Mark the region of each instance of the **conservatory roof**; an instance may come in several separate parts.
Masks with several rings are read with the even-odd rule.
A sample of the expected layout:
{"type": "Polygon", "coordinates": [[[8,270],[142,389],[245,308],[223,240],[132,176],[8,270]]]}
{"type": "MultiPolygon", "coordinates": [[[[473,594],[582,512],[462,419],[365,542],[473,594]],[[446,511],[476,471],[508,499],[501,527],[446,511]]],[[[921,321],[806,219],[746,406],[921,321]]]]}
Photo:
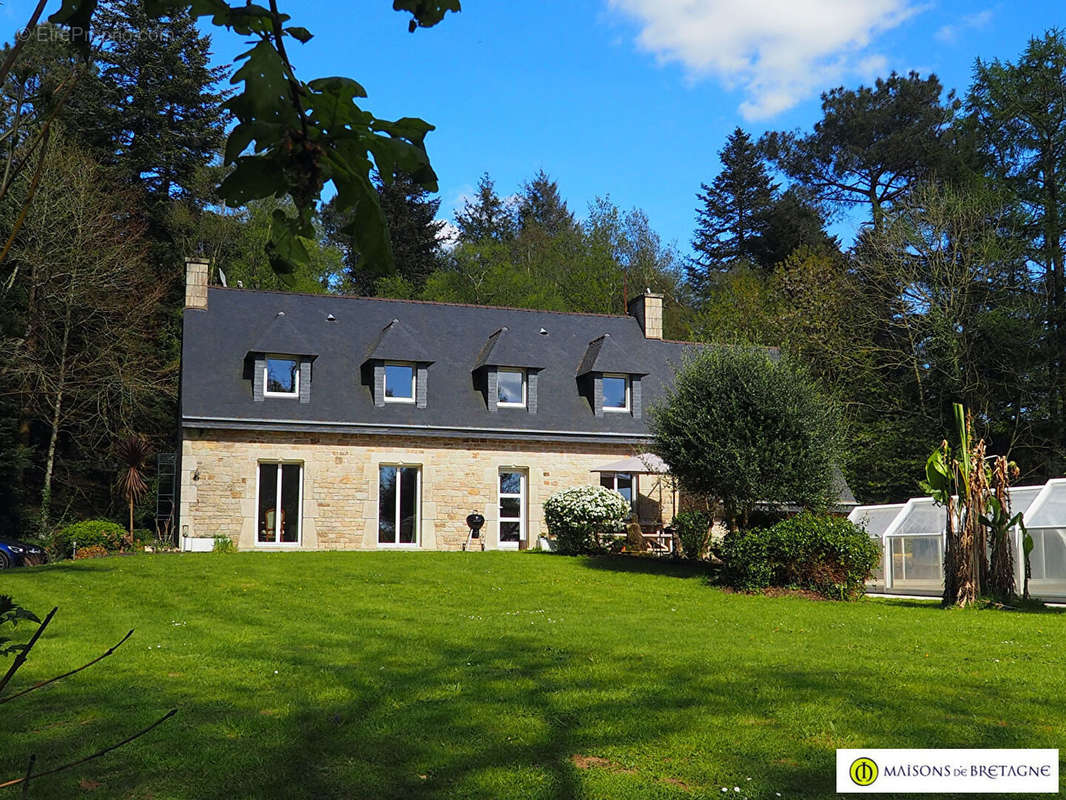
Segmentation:
{"type": "Polygon", "coordinates": [[[852,510],[848,517],[849,521],[863,528],[873,537],[881,537],[885,531],[899,515],[905,505],[904,503],[893,504],[858,506],[852,510]]]}
{"type": "MultiPolygon", "coordinates": [[[[1041,490],[1036,498],[1025,512],[1023,521],[1027,528],[1066,528],[1066,478],[1051,479],[1041,490]]],[[[1016,512],[1023,509],[1017,505],[1012,509],[1016,512]]]]}

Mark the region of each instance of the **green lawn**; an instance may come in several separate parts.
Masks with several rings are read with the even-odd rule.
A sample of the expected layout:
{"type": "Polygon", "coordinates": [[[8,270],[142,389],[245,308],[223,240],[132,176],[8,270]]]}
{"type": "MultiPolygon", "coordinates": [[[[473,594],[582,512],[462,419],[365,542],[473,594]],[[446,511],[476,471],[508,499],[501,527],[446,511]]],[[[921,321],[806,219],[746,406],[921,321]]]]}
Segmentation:
{"type": "Polygon", "coordinates": [[[42,616],[54,603],[61,611],[12,689],[88,661],[134,627],[137,633],[113,657],[65,681],[0,707],[0,781],[21,775],[29,752],[37,752],[42,766],[107,745],[177,706],[178,716],[123,750],[35,785],[31,797],[209,798],[711,798],[775,798],[832,797],[835,747],[1060,747],[1066,725],[1066,618],[1057,613],[946,612],[927,602],[869,600],[848,604],[727,594],[707,586],[704,576],[665,564],[510,553],[243,553],[142,556],[70,563],[0,574],[0,589],[42,616]]]}

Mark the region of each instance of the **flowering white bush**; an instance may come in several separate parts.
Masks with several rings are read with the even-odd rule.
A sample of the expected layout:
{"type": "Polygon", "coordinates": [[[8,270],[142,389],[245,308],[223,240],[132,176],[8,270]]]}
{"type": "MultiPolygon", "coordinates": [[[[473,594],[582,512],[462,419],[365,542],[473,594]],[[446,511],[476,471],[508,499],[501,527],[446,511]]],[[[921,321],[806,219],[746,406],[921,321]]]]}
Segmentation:
{"type": "Polygon", "coordinates": [[[573,554],[589,550],[595,534],[620,527],[631,515],[630,505],[620,493],[601,486],[581,486],[561,490],[550,497],[544,502],[545,520],[550,532],[556,539],[558,552],[573,554]]]}

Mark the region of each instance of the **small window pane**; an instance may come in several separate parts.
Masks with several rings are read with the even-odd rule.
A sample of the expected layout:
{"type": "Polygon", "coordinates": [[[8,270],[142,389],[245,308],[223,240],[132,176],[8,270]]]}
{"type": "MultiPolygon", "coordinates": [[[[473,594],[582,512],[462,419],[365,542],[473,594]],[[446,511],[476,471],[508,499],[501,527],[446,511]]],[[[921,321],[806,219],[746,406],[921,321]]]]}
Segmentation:
{"type": "Polygon", "coordinates": [[[397,468],[392,466],[381,466],[379,475],[379,543],[395,543],[396,539],[395,532],[396,504],[396,486],[397,468]]]}
{"type": "Polygon", "coordinates": [[[604,398],[603,403],[605,408],[625,409],[627,406],[627,379],[623,377],[603,377],[603,394],[604,398]]]}
{"type": "Polygon", "coordinates": [[[409,365],[385,365],[385,398],[413,399],[413,385],[414,367],[409,365]]]}
{"type": "Polygon", "coordinates": [[[500,541],[505,542],[516,542],[520,541],[521,527],[521,522],[515,521],[509,522],[500,522],[500,541]]]}
{"type": "Polygon", "coordinates": [[[632,476],[628,474],[619,474],[616,476],[617,482],[616,489],[627,501],[632,502],[632,476]]]}
{"type": "Polygon", "coordinates": [[[292,394],[296,392],[297,376],[299,368],[298,361],[294,359],[267,358],[267,372],[266,391],[273,393],[285,393],[292,394]]]}
{"type": "Polygon", "coordinates": [[[500,494],[520,495],[521,491],[522,474],[517,472],[500,472],[500,494]]]}
{"type": "Polygon", "coordinates": [[[416,544],[417,528],[417,488],[418,472],[417,468],[403,467],[400,471],[400,521],[399,542],[405,544],[416,544]]]}
{"type": "Polygon", "coordinates": [[[280,535],[280,542],[295,543],[299,541],[299,532],[300,510],[299,506],[300,490],[300,475],[301,469],[298,464],[283,464],[282,469],[280,535]]]}
{"type": "Polygon", "coordinates": [[[523,371],[499,370],[497,374],[498,380],[498,403],[509,404],[525,404],[523,388],[525,376],[523,371]]]}
{"type": "Polygon", "coordinates": [[[615,478],[613,474],[609,473],[602,473],[600,479],[600,484],[602,487],[614,490],[615,486],[615,478]]]}
{"type": "Polygon", "coordinates": [[[275,542],[275,537],[277,477],[278,464],[259,464],[259,486],[257,536],[259,542],[275,542]]]}
{"type": "Polygon", "coordinates": [[[514,497],[500,497],[500,519],[519,519],[521,516],[521,502],[520,498],[514,497]]]}

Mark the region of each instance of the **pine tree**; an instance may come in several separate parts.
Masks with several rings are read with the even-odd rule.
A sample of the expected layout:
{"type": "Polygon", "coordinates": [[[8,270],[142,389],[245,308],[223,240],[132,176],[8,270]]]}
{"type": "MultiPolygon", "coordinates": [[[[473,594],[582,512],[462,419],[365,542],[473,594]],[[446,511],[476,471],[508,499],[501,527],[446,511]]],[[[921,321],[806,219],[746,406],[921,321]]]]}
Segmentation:
{"type": "Polygon", "coordinates": [[[78,132],[106,164],[114,165],[134,183],[143,187],[152,202],[151,215],[156,220],[171,200],[178,199],[200,205],[206,198],[194,196],[195,175],[219,152],[225,139],[225,113],[221,106],[224,96],[215,86],[225,75],[225,69],[210,67],[210,37],[199,33],[192,15],[176,9],[170,16],[157,20],[148,16],[139,0],[113,0],[100,8],[97,19],[102,38],[97,58],[100,73],[86,99],[97,104],[78,132]]]}
{"type": "Polygon", "coordinates": [[[773,205],[776,186],[767,173],[763,159],[749,135],[738,126],[728,138],[725,146],[719,153],[723,168],[711,185],[701,184],[702,193],[697,196],[701,204],[697,211],[697,227],[692,245],[695,253],[687,266],[689,278],[697,287],[705,283],[711,274],[723,271],[740,262],[758,263],[762,241],[773,205]]]}
{"type": "Polygon", "coordinates": [[[556,182],[540,169],[533,178],[524,184],[518,203],[518,213],[519,225],[522,230],[537,228],[551,236],[574,230],[577,226],[574,217],[561,197],[556,182]]]}
{"type": "Polygon", "coordinates": [[[513,238],[515,231],[515,221],[513,208],[496,193],[494,183],[486,171],[479,179],[476,196],[472,199],[466,199],[462,209],[456,212],[455,217],[460,242],[476,242],[487,240],[505,241],[513,238]]]}
{"type": "MultiPolygon", "coordinates": [[[[440,202],[409,177],[401,174],[388,184],[376,178],[375,183],[388,227],[395,265],[395,275],[411,285],[416,292],[424,285],[427,277],[441,265],[442,249],[441,237],[445,222],[436,218],[440,202]]],[[[344,291],[364,295],[374,295],[376,282],[385,272],[382,265],[368,262],[355,247],[350,237],[340,232],[347,220],[337,215],[332,201],[323,208],[322,220],[328,241],[344,252],[345,274],[342,282],[344,291]]]]}

